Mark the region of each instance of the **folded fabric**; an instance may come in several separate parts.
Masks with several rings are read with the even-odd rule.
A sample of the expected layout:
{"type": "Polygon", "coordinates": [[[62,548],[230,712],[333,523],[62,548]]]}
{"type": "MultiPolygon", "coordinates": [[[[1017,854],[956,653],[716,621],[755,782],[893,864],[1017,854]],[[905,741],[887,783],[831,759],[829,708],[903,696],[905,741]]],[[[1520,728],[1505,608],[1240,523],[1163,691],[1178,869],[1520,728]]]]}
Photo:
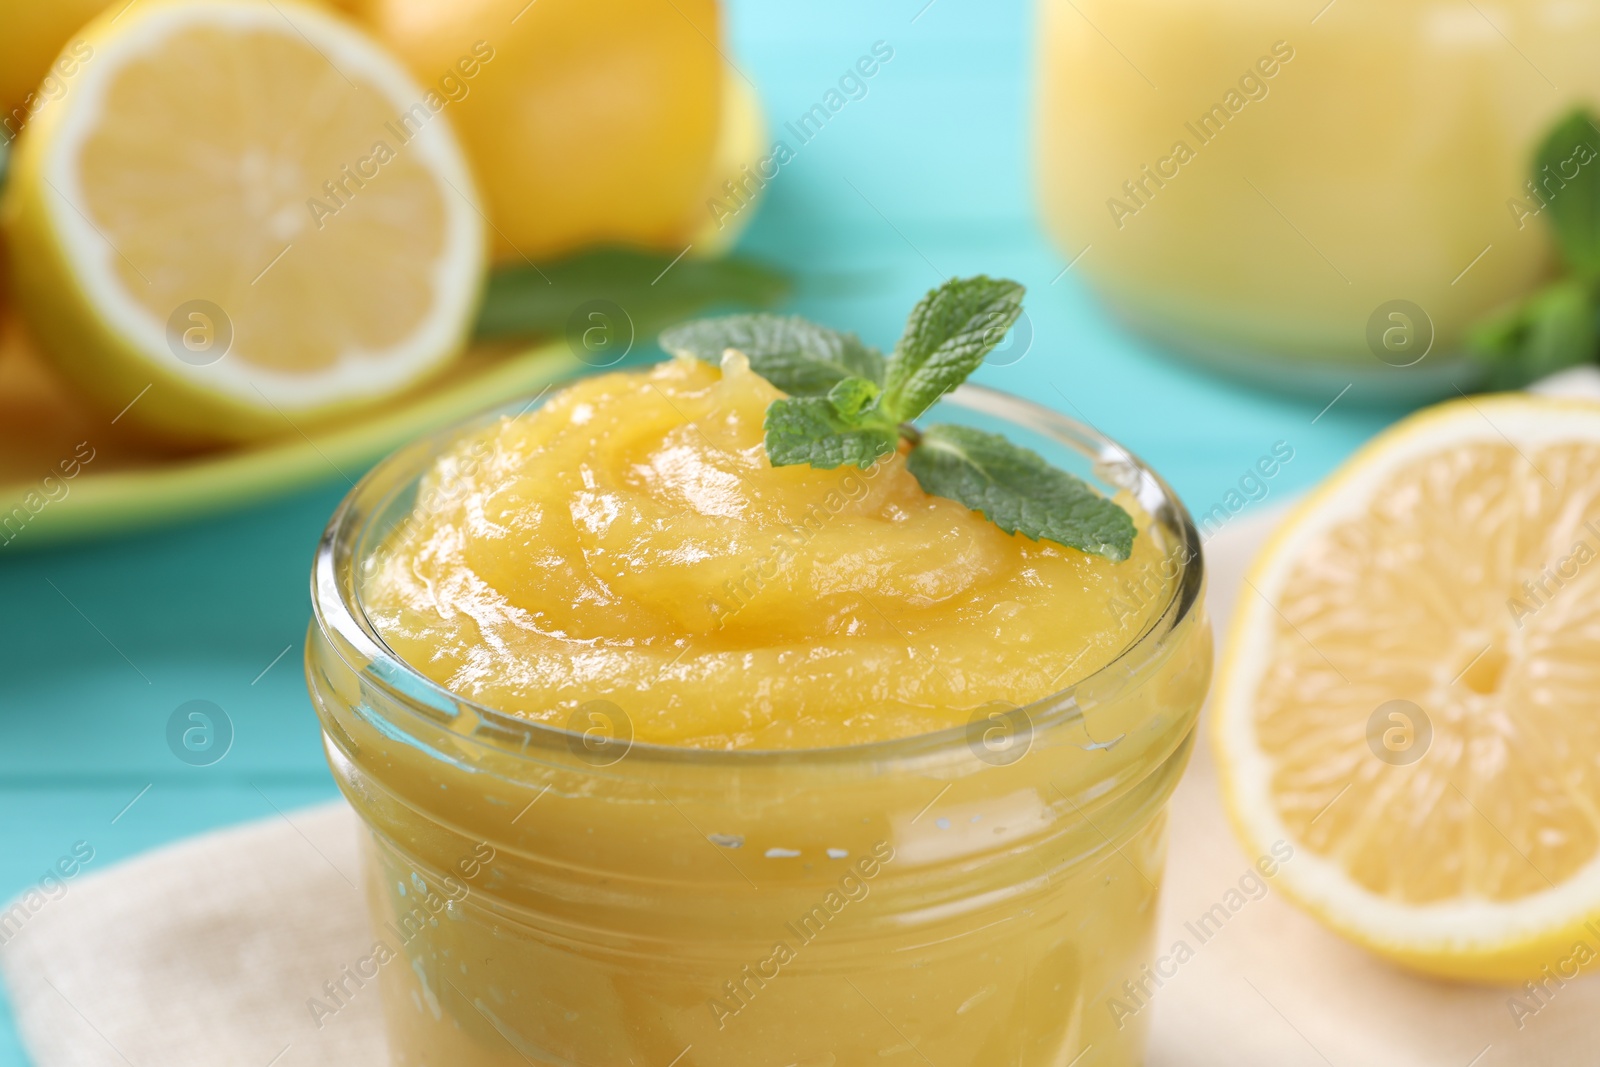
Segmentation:
{"type": "Polygon", "coordinates": [[[68,892],[30,912],[0,950],[0,962],[23,1043],[37,1067],[383,1067],[387,1062],[376,984],[359,987],[345,977],[347,967],[369,954],[373,942],[360,891],[357,818],[340,802],[195,837],[68,883],[68,892]],[[342,981],[346,987],[335,1015],[315,1018],[308,1001],[329,1002],[325,983],[342,981]]]}
{"type": "MultiPolygon", "coordinates": [[[[387,1062],[376,987],[351,968],[370,953],[373,941],[358,890],[357,820],[340,802],[192,839],[98,873],[76,877],[60,899],[22,901],[26,916],[8,926],[0,962],[22,1037],[37,1067],[380,1067],[387,1062]]],[[[1593,1065],[1600,1031],[1600,979],[1552,980],[1538,990],[1458,986],[1412,976],[1343,941],[1285,903],[1270,880],[1253,877],[1257,857],[1244,855],[1225,823],[1204,721],[1192,763],[1171,804],[1169,864],[1157,944],[1166,961],[1099,1009],[1125,1020],[1144,1015],[1151,1023],[1150,1067],[1507,1067],[1593,1065]]],[[[1221,635],[1247,566],[1279,513],[1263,508],[1229,523],[1206,545],[1210,612],[1221,635]]],[[[1587,368],[1551,384],[1550,391],[1600,398],[1600,376],[1587,368]]]]}

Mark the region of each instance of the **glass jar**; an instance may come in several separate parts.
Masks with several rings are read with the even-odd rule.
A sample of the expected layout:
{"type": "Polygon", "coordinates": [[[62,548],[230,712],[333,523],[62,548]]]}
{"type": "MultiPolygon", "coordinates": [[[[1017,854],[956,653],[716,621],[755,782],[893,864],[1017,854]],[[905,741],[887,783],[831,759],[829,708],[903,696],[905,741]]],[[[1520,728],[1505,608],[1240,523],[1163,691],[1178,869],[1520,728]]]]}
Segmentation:
{"type": "Polygon", "coordinates": [[[1142,532],[1166,549],[1160,573],[1129,574],[1124,595],[1162,598],[1152,625],[1104,669],[1035,705],[979,709],[968,726],[899,740],[828,749],[714,751],[633,743],[626,714],[601,700],[584,705],[572,731],[541,725],[457,698],[387,651],[362,610],[363,583],[382,544],[420,505],[418,480],[447,445],[482,421],[411,445],[377,466],[336,511],[315,559],[307,674],[334,776],[368,828],[365,882],[377,941],[365,977],[380,976],[393,1063],[420,1066],[855,1067],[936,1062],[943,1067],[1132,1065],[1140,1061],[1145,1017],[1120,1017],[1113,1002],[1149,959],[1164,857],[1165,805],[1189,755],[1212,664],[1197,531],[1167,485],[1117,445],[1051,411],[970,385],[940,406],[941,418],[998,428],[1053,460],[1133,493],[1153,520],[1142,532]]]}
{"type": "Polygon", "coordinates": [[[1600,6],[1557,0],[1519,0],[1493,5],[1464,0],[1317,0],[1291,5],[1261,0],[1041,0],[1036,120],[1038,195],[1047,227],[1073,268],[1127,321],[1183,353],[1263,383],[1327,398],[1353,382],[1357,394],[1408,399],[1447,394],[1476,377],[1459,353],[1469,324],[1537,287],[1553,269],[1552,241],[1530,185],[1533,149],[1567,108],[1600,99],[1600,6]]]}

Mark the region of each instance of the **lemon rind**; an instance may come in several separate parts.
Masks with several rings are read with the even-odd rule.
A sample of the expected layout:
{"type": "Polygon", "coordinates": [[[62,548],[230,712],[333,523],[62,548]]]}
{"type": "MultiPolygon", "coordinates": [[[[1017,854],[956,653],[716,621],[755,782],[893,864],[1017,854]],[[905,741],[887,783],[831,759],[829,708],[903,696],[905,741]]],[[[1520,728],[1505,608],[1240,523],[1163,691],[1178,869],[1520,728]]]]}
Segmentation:
{"type": "MultiPolygon", "coordinates": [[[[1273,768],[1254,740],[1253,697],[1270,655],[1269,629],[1277,619],[1273,606],[1302,549],[1336,523],[1362,513],[1376,488],[1398,467],[1454,444],[1472,441],[1513,442],[1524,451],[1572,439],[1600,441],[1600,401],[1535,398],[1514,394],[1451,401],[1403,420],[1366,444],[1329,480],[1290,511],[1255,559],[1239,599],[1215,695],[1212,732],[1225,804],[1237,834],[1251,849],[1264,850],[1277,841],[1299,842],[1276,812],[1268,787],[1273,768]]],[[[1283,865],[1278,881],[1289,895],[1344,935],[1425,970],[1474,977],[1507,977],[1535,969],[1543,953],[1558,953],[1577,930],[1600,915],[1600,853],[1558,886],[1514,901],[1408,905],[1381,897],[1353,881],[1338,865],[1298,846],[1293,860],[1283,865]]]]}
{"type": "Polygon", "coordinates": [[[262,412],[303,411],[393,395],[458,352],[480,292],[486,240],[474,181],[446,120],[425,124],[404,148],[452,188],[444,190],[446,246],[432,268],[434,303],[426,318],[398,345],[382,351],[346,351],[332,373],[288,374],[229,358],[202,367],[175,360],[166,346],[166,323],[132,298],[113,270],[118,252],[75,206],[85,202],[75,161],[87,137],[99,124],[109,83],[128,62],[159,48],[174,32],[200,23],[268,32],[311,42],[337,65],[383,94],[399,112],[423,99],[426,91],[393,59],[337,17],[299,3],[221,5],[191,0],[173,0],[129,9],[113,35],[100,28],[94,62],[86,64],[74,88],[75,106],[56,108],[37,162],[40,174],[59,195],[40,194],[52,241],[88,305],[123,355],[139,362],[154,376],[177,379],[201,394],[219,394],[235,405],[262,412]]]}

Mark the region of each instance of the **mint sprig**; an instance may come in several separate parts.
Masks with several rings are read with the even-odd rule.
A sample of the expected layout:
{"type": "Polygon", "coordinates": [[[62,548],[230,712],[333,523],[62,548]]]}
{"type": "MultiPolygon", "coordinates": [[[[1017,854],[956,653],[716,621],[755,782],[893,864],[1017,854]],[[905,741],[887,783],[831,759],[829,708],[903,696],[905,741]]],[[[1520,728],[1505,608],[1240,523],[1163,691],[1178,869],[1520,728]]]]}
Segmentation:
{"type": "Polygon", "coordinates": [[[956,499],[981,512],[1003,530],[1049,540],[1117,560],[1126,559],[1136,532],[1131,516],[1076,477],[1049,464],[1043,457],[1002,437],[966,426],[938,424],[928,427],[907,459],[908,468],[930,492],[956,499]]]}
{"type": "Polygon", "coordinates": [[[1024,287],[1017,282],[980,276],[952,281],[929,292],[913,310],[889,364],[882,405],[903,422],[916,418],[975,371],[989,351],[998,345],[1020,313],[1024,287]]]}
{"type": "Polygon", "coordinates": [[[1533,164],[1533,183],[1545,190],[1547,211],[1564,260],[1574,273],[1589,280],[1600,278],[1600,174],[1594,164],[1600,161],[1600,133],[1594,114],[1586,108],[1579,107],[1565,115],[1548,133],[1536,152],[1533,164]]]}
{"type": "Polygon", "coordinates": [[[789,395],[771,402],[765,416],[765,448],[773,466],[804,464],[827,470],[847,465],[866,468],[904,447],[908,468],[927,493],[953,499],[985,515],[1004,531],[1119,560],[1128,558],[1136,532],[1131,515],[1080,479],[1049,464],[1043,457],[998,435],[963,426],[938,424],[919,431],[911,422],[968,377],[1003,338],[1020,313],[1024,287],[1014,281],[979,276],[948,281],[920,300],[889,360],[851,334],[837,332],[796,317],[753,314],[690,322],[666,331],[660,340],[664,349],[718,364],[729,349],[744,353],[753,369],[789,395]]]}
{"type": "Polygon", "coordinates": [[[1566,269],[1565,274],[1515,304],[1497,310],[1468,330],[1466,349],[1485,366],[1488,388],[1515,389],[1533,380],[1594,359],[1600,346],[1600,122],[1590,110],[1579,106],[1555,124],[1535,151],[1526,199],[1521,202],[1519,219],[1531,214],[1543,215],[1550,227],[1566,269]]]}
{"type": "Polygon", "coordinates": [[[717,365],[726,349],[734,349],[744,354],[755,372],[792,397],[825,396],[839,381],[856,376],[880,384],[884,374],[883,354],[861,342],[854,334],[831,330],[794,315],[744,314],[687,322],[664,331],[658,340],[663,349],[676,355],[688,355],[717,365]]]}
{"type": "Polygon", "coordinates": [[[1566,277],[1553,282],[1521,302],[1482,321],[1469,337],[1470,350],[1488,361],[1486,386],[1493,389],[1514,389],[1546,376],[1593,359],[1600,344],[1600,321],[1596,309],[1596,295],[1593,284],[1577,277],[1566,277]]]}
{"type": "Polygon", "coordinates": [[[899,439],[898,428],[894,423],[845,412],[829,397],[795,397],[776,400],[768,407],[765,423],[765,444],[770,462],[775,466],[806,464],[819,469],[832,469],[846,465],[867,468],[884,456],[895,451],[899,439]]]}

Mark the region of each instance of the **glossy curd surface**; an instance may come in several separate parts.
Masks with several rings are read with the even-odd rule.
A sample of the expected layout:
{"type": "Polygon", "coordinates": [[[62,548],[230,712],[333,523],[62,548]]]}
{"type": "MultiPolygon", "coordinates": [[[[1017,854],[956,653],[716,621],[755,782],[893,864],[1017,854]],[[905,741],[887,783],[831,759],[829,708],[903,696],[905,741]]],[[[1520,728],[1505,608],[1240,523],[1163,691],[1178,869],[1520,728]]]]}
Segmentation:
{"type": "Polygon", "coordinates": [[[628,717],[634,740],[712,748],[830,747],[912,735],[965,724],[974,710],[996,702],[1025,705],[1064,688],[1108,663],[1146,627],[1162,598],[1147,594],[1165,553],[1147,534],[1136,537],[1132,557],[1121,563],[1005,532],[959,503],[925,493],[897,454],[866,470],[770,466],[763,445],[764,410],[780,393],[733,354],[719,368],[689,358],[580,381],[524,414],[503,418],[440,456],[419,489],[417,510],[381,548],[365,590],[366,613],[391,650],[442,686],[489,707],[560,727],[596,699],[628,717]],[[1145,595],[1127,595],[1129,579],[1145,582],[1145,595]]]}

